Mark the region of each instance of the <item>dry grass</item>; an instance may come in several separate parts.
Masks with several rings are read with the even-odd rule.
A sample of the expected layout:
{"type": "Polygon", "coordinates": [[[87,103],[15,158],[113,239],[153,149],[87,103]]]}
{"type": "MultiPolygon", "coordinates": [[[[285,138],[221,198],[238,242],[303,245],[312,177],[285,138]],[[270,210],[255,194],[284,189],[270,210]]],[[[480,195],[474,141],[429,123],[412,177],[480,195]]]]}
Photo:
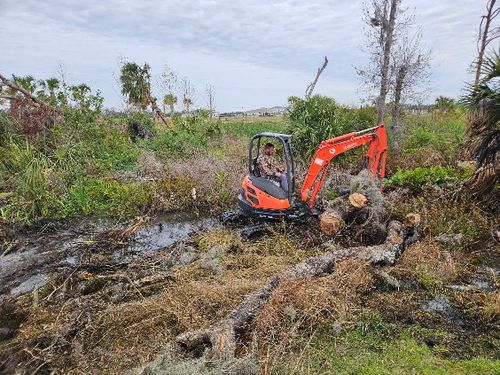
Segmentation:
{"type": "Polygon", "coordinates": [[[417,196],[413,197],[405,195],[397,197],[391,201],[391,210],[392,216],[403,218],[407,214],[413,212],[418,212],[422,217],[422,222],[420,228],[421,236],[437,236],[444,233],[451,234],[456,234],[460,233],[464,236],[464,240],[460,247],[465,248],[469,248],[476,247],[478,243],[484,242],[490,240],[490,228],[495,225],[498,221],[494,214],[488,213],[477,203],[468,199],[459,199],[454,190],[447,191],[439,189],[435,191],[428,191],[417,196]]]}
{"type": "MultiPolygon", "coordinates": [[[[200,252],[206,252],[214,247],[221,247],[224,253],[220,260],[227,273],[226,277],[264,279],[280,272],[290,266],[310,256],[317,255],[319,250],[302,244],[303,237],[292,238],[286,227],[272,230],[270,234],[257,241],[247,241],[242,239],[239,232],[225,228],[212,230],[199,236],[194,239],[200,252]]],[[[202,278],[210,275],[198,264],[194,264],[184,268],[182,272],[188,272],[193,277],[202,278]]]]}
{"type": "Polygon", "coordinates": [[[300,336],[311,337],[318,328],[327,321],[343,321],[348,319],[360,309],[358,303],[360,294],[371,289],[373,281],[369,268],[365,263],[355,259],[348,259],[337,264],[335,271],[329,275],[318,279],[290,280],[284,280],[256,318],[254,334],[259,346],[259,350],[265,358],[265,369],[279,362],[292,346],[297,344],[296,339],[300,336]]]}
{"type": "Polygon", "coordinates": [[[446,166],[448,163],[441,152],[439,152],[429,147],[422,147],[421,149],[412,152],[410,158],[406,150],[399,152],[391,152],[388,158],[386,167],[388,174],[395,173],[397,169],[412,169],[418,167],[446,166]]]}
{"type": "Polygon", "coordinates": [[[452,296],[455,302],[462,306],[462,307],[466,313],[479,323],[484,324],[491,324],[498,328],[500,323],[500,293],[497,289],[497,291],[485,293],[484,292],[476,293],[456,293],[452,296]]]}
{"type": "Polygon", "coordinates": [[[458,253],[451,255],[448,251],[442,250],[431,238],[427,238],[411,246],[406,250],[392,271],[399,276],[411,278],[418,282],[425,287],[430,289],[438,287],[457,279],[464,271],[458,259],[458,253]]]}
{"type": "Polygon", "coordinates": [[[229,229],[225,228],[221,228],[219,229],[215,229],[202,234],[195,239],[196,242],[200,251],[205,252],[211,248],[215,246],[221,246],[227,249],[234,245],[235,246],[242,246],[242,240],[240,236],[239,236],[229,229]]]}
{"type": "Polygon", "coordinates": [[[170,159],[166,161],[164,166],[166,175],[171,176],[178,176],[184,178],[193,182],[193,186],[196,190],[201,200],[207,200],[213,205],[222,206],[226,206],[234,203],[240,189],[244,177],[247,173],[247,157],[246,143],[239,141],[228,139],[218,148],[214,148],[211,152],[203,151],[196,151],[193,155],[188,158],[181,160],[170,159]]]}
{"type": "MultiPolygon", "coordinates": [[[[208,326],[220,319],[241,302],[247,294],[259,287],[265,280],[225,277],[194,280],[187,274],[177,272],[173,281],[164,285],[162,291],[155,295],[147,298],[140,298],[124,303],[112,303],[106,300],[105,293],[98,293],[69,300],[59,305],[46,305],[33,310],[10,345],[1,349],[17,348],[17,359],[21,361],[22,366],[34,370],[39,366],[45,370],[62,369],[87,373],[118,373],[126,369],[151,360],[163,350],[166,343],[181,332],[208,326]],[[27,353],[32,353],[32,358],[27,353]]],[[[24,303],[28,306],[31,302],[31,296],[26,296],[24,303]]]]}
{"type": "Polygon", "coordinates": [[[377,312],[388,322],[399,324],[414,324],[418,321],[421,321],[420,316],[423,314],[418,301],[418,297],[414,291],[393,291],[389,293],[370,293],[364,300],[364,306],[369,309],[377,312]]]}

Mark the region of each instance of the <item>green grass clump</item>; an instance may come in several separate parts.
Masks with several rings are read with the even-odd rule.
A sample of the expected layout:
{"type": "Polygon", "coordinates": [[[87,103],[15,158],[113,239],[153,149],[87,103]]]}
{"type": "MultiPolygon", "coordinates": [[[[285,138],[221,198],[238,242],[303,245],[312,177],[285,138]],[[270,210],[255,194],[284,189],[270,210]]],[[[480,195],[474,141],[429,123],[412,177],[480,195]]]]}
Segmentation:
{"type": "Polygon", "coordinates": [[[431,149],[441,154],[447,161],[451,161],[456,155],[461,143],[465,140],[465,136],[466,122],[463,113],[442,114],[432,113],[413,115],[409,115],[405,117],[405,128],[401,147],[405,152],[410,154],[417,153],[423,149],[431,149]]]}
{"type": "Polygon", "coordinates": [[[51,215],[62,218],[93,214],[96,215],[114,215],[122,217],[146,210],[151,204],[152,197],[149,189],[142,184],[136,183],[125,183],[117,181],[83,177],[75,180],[73,184],[61,198],[57,199],[52,211],[51,215]]]}
{"type": "Polygon", "coordinates": [[[376,315],[367,317],[363,317],[351,328],[339,336],[332,335],[328,329],[323,329],[312,340],[306,352],[296,356],[290,360],[290,364],[280,366],[278,373],[288,373],[290,366],[295,369],[296,373],[304,373],[300,370],[310,373],[335,374],[462,374],[498,374],[500,370],[500,362],[482,357],[475,357],[471,359],[446,359],[439,356],[439,352],[445,351],[445,348],[436,347],[432,350],[424,343],[418,339],[422,329],[418,327],[412,327],[406,328],[401,331],[394,326],[384,322],[376,315]]]}
{"type": "Polygon", "coordinates": [[[221,120],[220,123],[221,131],[225,136],[243,138],[243,137],[248,138],[256,134],[264,132],[270,132],[283,133],[286,131],[285,127],[285,123],[283,119],[278,117],[278,118],[255,118],[249,119],[239,118],[221,120]]]}
{"type": "Polygon", "coordinates": [[[408,187],[414,189],[421,189],[424,185],[433,184],[439,184],[452,181],[456,181],[460,176],[453,168],[437,166],[435,167],[418,167],[410,170],[398,169],[395,174],[386,180],[385,185],[388,186],[393,186],[408,187]]]}

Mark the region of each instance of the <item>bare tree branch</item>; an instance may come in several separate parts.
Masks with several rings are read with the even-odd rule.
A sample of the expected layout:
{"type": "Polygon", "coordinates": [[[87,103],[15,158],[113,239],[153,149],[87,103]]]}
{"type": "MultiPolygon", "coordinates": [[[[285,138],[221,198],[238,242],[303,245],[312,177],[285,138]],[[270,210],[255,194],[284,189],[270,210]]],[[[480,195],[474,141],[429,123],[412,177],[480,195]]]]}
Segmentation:
{"type": "Polygon", "coordinates": [[[413,23],[413,17],[405,16],[405,10],[401,8],[401,0],[372,0],[369,7],[365,3],[363,17],[364,21],[367,26],[365,33],[368,39],[368,50],[370,54],[370,63],[368,67],[364,69],[357,69],[358,74],[363,78],[365,84],[370,85],[373,91],[377,91],[375,102],[377,109],[378,122],[383,123],[386,112],[386,100],[390,90],[390,86],[392,81],[391,58],[392,53],[401,32],[407,28],[413,23]]]}
{"type": "Polygon", "coordinates": [[[328,60],[327,56],[324,56],[324,61],[321,67],[319,68],[318,69],[314,80],[308,85],[306,89],[305,98],[306,100],[310,98],[311,97],[318,80],[320,76],[325,69],[329,61],[328,60]]]}
{"type": "Polygon", "coordinates": [[[500,12],[500,7],[495,8],[496,0],[489,0],[486,5],[486,15],[481,16],[481,20],[479,26],[477,48],[478,52],[478,56],[476,62],[476,68],[474,84],[476,86],[479,82],[481,74],[481,69],[483,62],[484,58],[484,54],[487,46],[490,42],[500,36],[500,28],[497,27],[492,30],[490,36],[490,28],[492,20],[497,17],[500,12]]]}

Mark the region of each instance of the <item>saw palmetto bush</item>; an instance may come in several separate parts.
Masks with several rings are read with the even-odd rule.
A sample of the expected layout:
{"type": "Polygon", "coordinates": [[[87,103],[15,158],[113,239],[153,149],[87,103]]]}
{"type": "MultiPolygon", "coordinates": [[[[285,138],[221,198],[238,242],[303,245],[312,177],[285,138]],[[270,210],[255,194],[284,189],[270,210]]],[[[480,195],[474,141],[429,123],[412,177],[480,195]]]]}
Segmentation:
{"type": "Polygon", "coordinates": [[[469,125],[468,132],[471,139],[471,152],[477,162],[475,173],[467,183],[467,188],[477,197],[490,199],[498,184],[500,172],[500,52],[494,52],[484,60],[481,71],[481,78],[478,84],[468,87],[468,92],[462,101],[467,105],[469,112],[469,125]]]}

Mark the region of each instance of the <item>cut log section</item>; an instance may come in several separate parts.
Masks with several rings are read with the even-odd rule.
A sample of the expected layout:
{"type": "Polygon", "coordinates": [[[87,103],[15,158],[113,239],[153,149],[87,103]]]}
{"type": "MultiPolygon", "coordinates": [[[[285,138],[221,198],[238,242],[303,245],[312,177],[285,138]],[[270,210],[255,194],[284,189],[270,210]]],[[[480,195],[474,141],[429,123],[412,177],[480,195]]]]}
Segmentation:
{"type": "Polygon", "coordinates": [[[320,228],[323,233],[329,236],[334,236],[340,232],[344,226],[347,218],[352,213],[365,207],[367,203],[367,199],[362,193],[353,193],[346,197],[339,197],[332,201],[324,212],[320,217],[320,228]]]}
{"type": "Polygon", "coordinates": [[[235,357],[235,353],[238,343],[238,337],[242,337],[249,332],[251,325],[258,313],[280,285],[283,280],[293,280],[323,276],[332,273],[337,262],[348,257],[353,257],[364,260],[372,264],[393,264],[408,244],[407,238],[415,238],[415,231],[411,228],[405,227],[400,221],[390,221],[387,229],[388,235],[386,240],[383,244],[363,247],[343,248],[336,247],[334,243],[328,243],[324,246],[330,250],[322,255],[309,258],[295,265],[280,275],[270,278],[265,285],[248,295],[242,303],[222,320],[209,328],[187,332],[177,336],[175,341],[183,350],[200,355],[207,349],[212,357],[228,360],[235,357]]]}

